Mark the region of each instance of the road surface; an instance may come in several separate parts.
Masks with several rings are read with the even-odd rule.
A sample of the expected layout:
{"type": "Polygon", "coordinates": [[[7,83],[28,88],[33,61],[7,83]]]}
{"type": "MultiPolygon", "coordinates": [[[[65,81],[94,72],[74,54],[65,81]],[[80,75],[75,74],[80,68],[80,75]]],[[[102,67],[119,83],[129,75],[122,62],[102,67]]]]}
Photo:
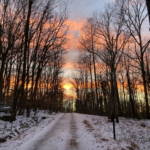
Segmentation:
{"type": "Polygon", "coordinates": [[[66,113],[62,114],[57,114],[40,122],[37,126],[34,126],[27,130],[22,134],[21,134],[17,137],[15,137],[0,145],[0,150],[96,150],[95,148],[95,144],[93,135],[87,129],[84,123],[82,122],[86,119],[87,119],[86,115],[83,115],[75,113],[66,113]]]}
{"type": "Polygon", "coordinates": [[[75,117],[73,113],[71,114],[63,114],[63,115],[53,126],[41,139],[34,143],[34,146],[29,149],[32,150],[80,150],[79,143],[77,143],[78,136],[77,136],[76,132],[77,128],[76,126],[76,122],[74,118],[75,117]]]}

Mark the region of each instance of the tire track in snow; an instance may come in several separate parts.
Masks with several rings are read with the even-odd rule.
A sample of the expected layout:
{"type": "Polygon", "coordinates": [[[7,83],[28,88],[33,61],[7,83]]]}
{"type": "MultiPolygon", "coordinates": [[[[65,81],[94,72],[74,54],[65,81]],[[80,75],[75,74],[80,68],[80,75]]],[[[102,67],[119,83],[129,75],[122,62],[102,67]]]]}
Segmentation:
{"type": "Polygon", "coordinates": [[[71,138],[68,142],[68,145],[66,145],[66,149],[64,150],[79,150],[79,146],[76,140],[78,139],[78,137],[76,133],[77,128],[76,127],[76,123],[74,118],[74,114],[72,113],[73,114],[69,114],[71,115],[70,128],[71,138]]]}
{"type": "Polygon", "coordinates": [[[76,146],[69,145],[71,140],[72,139],[76,139],[76,128],[74,119],[74,115],[72,114],[64,114],[53,126],[48,132],[37,141],[34,143],[34,147],[33,147],[29,150],[76,150],[79,148],[76,146]]]}
{"type": "Polygon", "coordinates": [[[75,114],[67,113],[65,114],[63,114],[52,126],[47,128],[48,129],[44,131],[44,134],[37,134],[36,139],[35,137],[28,142],[21,146],[21,150],[79,150],[79,148],[78,143],[80,142],[76,132],[78,131],[76,127],[77,123],[76,124],[77,117],[75,114]],[[33,139],[35,138],[35,140],[33,139]]]}

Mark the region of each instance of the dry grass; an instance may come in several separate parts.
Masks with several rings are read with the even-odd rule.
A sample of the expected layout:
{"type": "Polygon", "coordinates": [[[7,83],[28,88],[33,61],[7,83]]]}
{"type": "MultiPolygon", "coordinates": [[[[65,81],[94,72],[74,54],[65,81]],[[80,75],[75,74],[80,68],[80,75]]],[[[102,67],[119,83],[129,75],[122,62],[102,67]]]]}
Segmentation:
{"type": "Polygon", "coordinates": [[[142,127],[146,127],[145,123],[141,123],[140,126],[142,127]]]}
{"type": "Polygon", "coordinates": [[[103,138],[100,140],[105,141],[110,141],[107,139],[103,138]]]}
{"type": "Polygon", "coordinates": [[[110,120],[112,119],[109,119],[108,118],[107,123],[112,121],[110,120]]]}
{"type": "Polygon", "coordinates": [[[94,125],[98,125],[98,122],[97,122],[95,123],[94,124],[94,125]]]}
{"type": "Polygon", "coordinates": [[[140,150],[138,146],[136,146],[138,145],[133,142],[131,142],[131,147],[127,146],[128,149],[131,150],[140,150]]]}
{"type": "Polygon", "coordinates": [[[136,149],[140,150],[139,149],[138,145],[133,142],[131,142],[131,144],[132,148],[136,149]]]}
{"type": "Polygon", "coordinates": [[[83,122],[86,126],[87,127],[89,132],[92,132],[94,129],[90,123],[86,120],[83,121],[83,122]]]}
{"type": "Polygon", "coordinates": [[[134,148],[127,146],[128,150],[136,150],[134,148]]]}

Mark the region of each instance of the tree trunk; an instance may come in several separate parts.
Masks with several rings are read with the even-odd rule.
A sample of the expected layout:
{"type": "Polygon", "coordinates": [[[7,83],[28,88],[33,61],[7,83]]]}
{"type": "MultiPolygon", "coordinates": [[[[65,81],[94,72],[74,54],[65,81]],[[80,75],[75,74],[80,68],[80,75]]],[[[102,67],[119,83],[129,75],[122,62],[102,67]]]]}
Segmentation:
{"type": "Polygon", "coordinates": [[[135,114],[134,103],[132,97],[132,90],[130,85],[131,85],[129,73],[129,70],[127,70],[127,79],[129,91],[129,97],[132,109],[133,118],[135,118],[135,114]]]}
{"type": "Polygon", "coordinates": [[[91,82],[91,88],[92,98],[92,102],[93,108],[92,106],[94,112],[94,102],[93,89],[93,84],[92,73],[92,69],[91,65],[92,67],[91,60],[91,53],[90,56],[90,70],[91,82]]]}
{"type": "Polygon", "coordinates": [[[24,51],[23,68],[22,78],[21,91],[20,106],[19,115],[22,115],[22,108],[25,103],[25,96],[24,98],[25,94],[25,88],[24,90],[25,86],[26,71],[26,61],[27,57],[26,59],[28,44],[28,36],[29,32],[28,34],[30,22],[31,10],[31,9],[33,2],[33,0],[29,0],[28,12],[26,24],[25,29],[25,46],[24,51]]]}
{"type": "Polygon", "coordinates": [[[149,17],[149,23],[150,21],[150,1],[148,0],[146,0],[147,6],[149,17]]]}

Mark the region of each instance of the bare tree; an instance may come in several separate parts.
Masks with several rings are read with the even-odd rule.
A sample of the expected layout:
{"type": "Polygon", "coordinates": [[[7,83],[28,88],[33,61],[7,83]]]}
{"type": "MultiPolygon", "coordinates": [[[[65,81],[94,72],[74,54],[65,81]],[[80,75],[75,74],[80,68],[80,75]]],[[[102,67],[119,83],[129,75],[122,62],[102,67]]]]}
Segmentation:
{"type": "Polygon", "coordinates": [[[21,1],[15,0],[16,1],[6,0],[7,1],[1,0],[3,1],[0,1],[1,6],[0,17],[0,96],[2,101],[3,99],[4,77],[4,70],[7,63],[7,61],[8,61],[13,58],[18,50],[19,46],[19,44],[18,46],[20,36],[22,35],[22,31],[23,31],[21,26],[23,21],[22,18],[18,18],[21,13],[22,9],[24,8],[26,4],[21,1]]]}
{"type": "MultiPolygon", "coordinates": [[[[19,115],[23,114],[25,109],[27,109],[27,116],[29,116],[31,107],[37,108],[38,103],[44,99],[45,103],[48,103],[42,94],[47,90],[47,94],[50,94],[53,88],[55,95],[55,99],[56,111],[62,103],[63,91],[61,87],[62,80],[60,76],[62,72],[62,68],[65,62],[64,57],[66,48],[68,25],[67,27],[66,21],[68,18],[67,13],[68,1],[62,2],[55,0],[48,0],[44,1],[36,0],[26,0],[22,1],[18,0],[0,0],[1,7],[0,12],[0,98],[0,106],[9,100],[6,99],[11,98],[10,104],[14,103],[13,104],[12,117],[11,121],[15,120],[16,114],[19,108],[19,115]],[[51,79],[51,85],[47,85],[47,89],[45,84],[41,84],[44,77],[51,79]],[[50,75],[48,76],[45,75],[48,70],[50,75]]],[[[46,107],[43,103],[43,107],[47,108],[46,107]]]]}
{"type": "Polygon", "coordinates": [[[149,22],[150,20],[150,1],[148,0],[146,0],[147,7],[149,16],[149,22]]]}
{"type": "Polygon", "coordinates": [[[121,114],[120,103],[118,98],[119,98],[117,90],[117,86],[116,71],[121,58],[122,54],[127,43],[129,39],[129,36],[125,31],[123,16],[119,14],[123,13],[122,12],[122,8],[117,7],[117,5],[108,5],[105,10],[105,11],[99,14],[95,14],[94,16],[95,20],[95,29],[97,33],[97,38],[98,36],[99,41],[97,45],[101,47],[95,53],[98,57],[110,67],[111,73],[111,91],[112,95],[109,97],[113,98],[111,103],[113,102],[113,107],[111,110],[111,115],[114,111],[113,112],[114,108],[116,112],[116,116],[118,116],[118,111],[119,109],[119,114],[121,114]],[[114,90],[115,88],[115,92],[114,90]],[[118,104],[118,108],[117,106],[118,104]]]}
{"type": "Polygon", "coordinates": [[[133,60],[134,60],[137,65],[131,65],[133,66],[140,70],[142,75],[143,84],[145,97],[146,108],[146,112],[147,118],[150,118],[149,111],[148,97],[147,90],[146,82],[145,67],[145,60],[144,62],[145,53],[150,43],[150,40],[149,40],[146,42],[144,42],[142,32],[142,26],[145,20],[148,16],[147,12],[146,11],[146,5],[144,0],[137,0],[129,1],[131,0],[126,0],[125,3],[123,13],[124,11],[124,20],[130,34],[132,38],[136,44],[136,47],[131,48],[132,55],[127,55],[133,60]]]}
{"type": "MultiPolygon", "coordinates": [[[[90,52],[91,50],[92,54],[91,52],[93,62],[92,62],[94,69],[94,74],[95,86],[96,98],[97,106],[96,104],[97,108],[97,113],[99,110],[99,105],[98,96],[97,81],[96,76],[97,78],[96,67],[96,57],[95,53],[96,49],[96,45],[98,41],[98,39],[96,35],[94,20],[91,18],[89,19],[87,19],[87,23],[83,26],[81,36],[82,34],[84,35],[80,37],[79,42],[80,43],[79,48],[81,50],[85,50],[83,51],[90,52]]],[[[100,100],[100,110],[101,114],[103,114],[102,109],[102,103],[100,100]]]]}

